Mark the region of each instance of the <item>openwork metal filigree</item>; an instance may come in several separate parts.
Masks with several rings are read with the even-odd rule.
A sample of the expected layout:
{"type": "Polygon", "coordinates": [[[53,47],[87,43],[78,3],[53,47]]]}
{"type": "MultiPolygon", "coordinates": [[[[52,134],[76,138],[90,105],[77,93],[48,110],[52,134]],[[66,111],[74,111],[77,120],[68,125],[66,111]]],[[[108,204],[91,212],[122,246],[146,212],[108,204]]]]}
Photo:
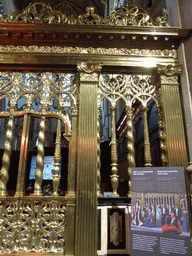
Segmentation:
{"type": "Polygon", "coordinates": [[[114,25],[121,25],[125,26],[129,25],[136,26],[153,26],[152,20],[149,14],[143,10],[133,5],[124,6],[124,5],[119,8],[113,9],[109,16],[109,24],[114,25]]]}
{"type": "Polygon", "coordinates": [[[132,106],[133,102],[137,99],[141,102],[144,107],[148,105],[147,104],[151,99],[155,101],[157,104],[157,97],[155,93],[157,88],[153,85],[151,76],[143,75],[125,75],[117,74],[119,75],[113,74],[108,74],[100,77],[100,82],[99,86],[100,94],[101,96],[106,98],[113,104],[117,102],[120,98],[124,100],[125,104],[128,106],[132,106]]]}
{"type": "Polygon", "coordinates": [[[29,3],[25,10],[21,11],[17,11],[13,13],[10,16],[4,15],[0,18],[1,23],[2,21],[7,22],[26,23],[47,23],[51,24],[56,23],[62,23],[67,22],[67,17],[62,13],[61,12],[52,10],[51,6],[48,4],[41,2],[36,2],[34,3],[29,3]]]}
{"type": "Polygon", "coordinates": [[[100,25],[105,23],[103,17],[100,16],[94,13],[95,12],[95,8],[93,7],[87,7],[86,10],[86,14],[82,15],[79,16],[77,20],[73,20],[75,21],[71,23],[77,24],[86,25],[100,25]]]}
{"type": "MultiPolygon", "coordinates": [[[[10,157],[12,150],[12,145],[14,129],[14,118],[17,117],[29,115],[41,118],[39,126],[37,153],[37,166],[35,174],[35,183],[33,196],[42,196],[41,190],[42,180],[44,150],[45,140],[46,118],[55,118],[60,120],[59,125],[63,122],[65,126],[65,137],[68,138],[71,134],[71,122],[69,116],[69,111],[72,106],[77,107],[77,88],[74,82],[74,74],[56,73],[24,73],[14,72],[12,73],[0,72],[0,101],[6,101],[5,108],[0,114],[1,117],[7,117],[9,118],[4,146],[3,163],[0,173],[0,196],[6,196],[6,187],[9,176],[8,174],[10,162],[10,157]],[[22,105],[22,109],[18,107],[22,105]]],[[[53,181],[54,185],[54,195],[58,195],[56,190],[58,189],[57,172],[58,168],[56,168],[53,181]]],[[[58,145],[61,145],[58,137],[57,140],[55,163],[57,166],[60,162],[58,145]]],[[[23,194],[23,191],[16,191],[23,194]]],[[[26,159],[21,160],[26,162],[26,159]]]]}
{"type": "Polygon", "coordinates": [[[118,161],[117,154],[116,129],[115,125],[116,125],[115,117],[116,107],[117,102],[121,99],[124,100],[127,112],[127,136],[128,140],[127,144],[128,152],[128,159],[129,191],[129,197],[131,194],[131,167],[135,167],[135,154],[134,147],[133,124],[133,105],[136,100],[140,101],[141,105],[143,106],[144,128],[145,160],[146,161],[145,166],[151,166],[151,158],[149,136],[147,117],[147,107],[148,103],[152,100],[156,102],[157,106],[159,105],[159,100],[156,94],[156,88],[153,84],[151,76],[143,75],[133,75],[111,74],[105,74],[100,77],[99,89],[100,99],[106,98],[111,104],[111,163],[112,170],[111,181],[114,195],[118,196],[116,192],[117,191],[116,186],[118,183],[118,161]]]}
{"type": "Polygon", "coordinates": [[[42,2],[34,2],[36,3],[31,3],[27,6],[25,10],[21,11],[17,11],[10,15],[11,16],[4,15],[0,18],[0,22],[33,23],[46,23],[50,24],[59,23],[69,24],[92,25],[112,25],[135,26],[166,26],[164,27],[170,26],[166,20],[168,16],[167,9],[163,9],[163,15],[156,18],[154,24],[152,19],[149,14],[145,11],[129,3],[122,6],[113,10],[108,17],[108,21],[104,21],[103,17],[95,13],[94,7],[86,7],[86,14],[80,15],[76,18],[72,15],[68,17],[64,14],[62,12],[53,10],[50,5],[42,2]]]}
{"type": "Polygon", "coordinates": [[[1,199],[0,204],[0,253],[28,252],[55,253],[63,253],[64,247],[65,220],[66,214],[65,202],[62,202],[62,200],[53,200],[49,198],[41,200],[30,200],[28,197],[28,200],[21,200],[8,199],[5,201],[1,199]]]}
{"type": "Polygon", "coordinates": [[[0,101],[7,97],[9,104],[9,110],[7,109],[3,112],[4,116],[9,116],[11,112],[15,116],[20,115],[23,113],[30,113],[34,115],[40,115],[41,113],[48,116],[60,117],[60,118],[65,124],[67,129],[66,134],[70,134],[71,126],[69,118],[68,113],[64,114],[64,110],[69,109],[72,105],[76,106],[77,102],[76,91],[76,85],[73,84],[74,78],[74,74],[54,73],[24,73],[14,72],[12,73],[0,72],[0,101]],[[18,105],[21,100],[24,100],[25,106],[23,110],[18,109],[18,105]],[[55,103],[58,107],[59,111],[58,112],[54,111],[50,111],[55,103]],[[36,106],[38,101],[40,106],[38,109],[36,106]]]}

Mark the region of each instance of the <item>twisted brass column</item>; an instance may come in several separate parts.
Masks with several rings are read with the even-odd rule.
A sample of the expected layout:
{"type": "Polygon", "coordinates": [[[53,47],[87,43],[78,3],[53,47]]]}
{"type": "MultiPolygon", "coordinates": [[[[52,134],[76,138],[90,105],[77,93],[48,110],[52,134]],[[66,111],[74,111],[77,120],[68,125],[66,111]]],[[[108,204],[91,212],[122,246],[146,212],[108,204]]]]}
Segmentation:
{"type": "Polygon", "coordinates": [[[42,196],[42,190],[41,188],[43,176],[43,169],[44,165],[43,161],[44,157],[44,153],[45,135],[45,124],[46,120],[44,115],[43,117],[42,115],[39,127],[40,129],[38,139],[37,153],[36,164],[35,178],[34,191],[33,196],[42,196]]]}
{"type": "Polygon", "coordinates": [[[132,197],[131,196],[131,167],[135,167],[135,153],[134,144],[133,127],[132,117],[133,115],[132,108],[133,107],[129,106],[126,108],[127,114],[127,136],[128,142],[127,140],[128,157],[127,155],[128,161],[128,174],[129,182],[128,180],[129,189],[128,196],[132,197]]]}
{"type": "Polygon", "coordinates": [[[145,152],[145,165],[146,167],[150,167],[152,166],[151,161],[151,155],[150,146],[149,135],[148,126],[147,113],[147,109],[148,111],[147,107],[143,107],[142,109],[143,113],[144,123],[144,140],[145,150],[144,148],[145,152]]]}
{"type": "Polygon", "coordinates": [[[163,112],[161,107],[159,106],[157,111],[158,115],[159,123],[159,133],[160,141],[161,155],[162,165],[164,166],[168,166],[168,157],[166,141],[165,127],[164,123],[163,112]]]}
{"type": "Polygon", "coordinates": [[[101,108],[99,105],[98,109],[97,124],[97,196],[99,197],[103,196],[101,192],[100,186],[101,180],[101,175],[100,171],[101,167],[100,154],[101,153],[100,146],[100,118],[101,108]]]}
{"type": "Polygon", "coordinates": [[[118,161],[117,150],[116,133],[116,106],[114,105],[112,105],[110,109],[111,113],[111,163],[112,161],[111,168],[112,166],[111,171],[112,173],[111,178],[111,182],[113,190],[113,197],[119,197],[118,192],[117,194],[118,182],[118,178],[119,176],[117,175],[118,171],[118,161]]]}
{"type": "Polygon", "coordinates": [[[2,159],[2,166],[0,174],[1,178],[0,183],[0,196],[6,196],[7,183],[9,178],[9,173],[8,175],[10,163],[10,158],[12,150],[13,135],[14,129],[14,117],[11,115],[10,114],[9,120],[7,126],[6,138],[4,146],[4,153],[2,159]]]}
{"type": "Polygon", "coordinates": [[[58,189],[60,181],[59,173],[60,169],[61,150],[61,121],[62,120],[58,119],[57,127],[56,140],[55,145],[54,162],[54,167],[53,184],[53,192],[52,196],[58,196],[58,189]]]}

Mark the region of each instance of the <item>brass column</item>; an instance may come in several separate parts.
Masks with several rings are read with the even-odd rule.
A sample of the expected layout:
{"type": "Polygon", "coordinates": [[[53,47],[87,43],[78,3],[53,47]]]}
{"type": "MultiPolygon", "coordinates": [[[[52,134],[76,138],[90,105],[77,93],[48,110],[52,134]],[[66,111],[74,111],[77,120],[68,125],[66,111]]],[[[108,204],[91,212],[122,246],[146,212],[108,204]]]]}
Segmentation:
{"type": "Polygon", "coordinates": [[[174,66],[170,65],[166,66],[162,65],[157,65],[157,73],[159,74],[160,86],[160,95],[164,116],[165,127],[167,139],[168,154],[169,164],[171,166],[183,166],[186,168],[188,165],[187,152],[185,138],[183,120],[181,105],[179,88],[178,77],[181,71],[181,66],[174,66]]]}
{"type": "Polygon", "coordinates": [[[0,173],[0,196],[6,196],[7,192],[7,183],[9,178],[9,174],[10,160],[12,149],[13,136],[14,126],[14,118],[12,114],[11,114],[7,125],[6,140],[4,146],[4,153],[2,159],[2,167],[0,173]]]}
{"type": "Polygon", "coordinates": [[[149,133],[148,126],[147,113],[147,109],[148,111],[147,107],[143,107],[142,109],[143,113],[144,125],[144,141],[145,149],[144,147],[145,153],[145,165],[146,167],[150,167],[152,166],[151,161],[151,153],[150,148],[149,133]]]}
{"type": "MultiPolygon", "coordinates": [[[[191,198],[190,183],[190,178],[186,171],[188,164],[187,150],[186,145],[184,127],[182,112],[180,96],[178,77],[181,72],[181,65],[177,66],[167,65],[168,66],[161,65],[157,65],[157,72],[159,77],[160,85],[160,96],[163,110],[164,114],[165,127],[167,139],[168,156],[169,162],[169,166],[183,166],[185,171],[185,176],[187,192],[188,200],[189,214],[189,218],[191,218],[191,203],[190,196],[191,198]]],[[[190,227],[190,228],[192,232],[192,227],[190,227]]]]}
{"type": "Polygon", "coordinates": [[[101,175],[100,171],[101,167],[100,154],[101,154],[100,143],[100,116],[101,112],[100,101],[98,104],[98,110],[97,115],[98,113],[97,120],[97,195],[98,197],[102,197],[103,196],[101,192],[100,186],[101,180],[101,175]]]}
{"type": "Polygon", "coordinates": [[[75,209],[76,197],[76,182],[77,160],[77,155],[78,139],[77,141],[78,135],[78,124],[79,110],[77,106],[76,106],[72,108],[72,132],[71,137],[69,140],[69,159],[68,180],[68,191],[66,196],[67,202],[66,206],[67,210],[66,223],[67,223],[66,227],[65,246],[65,256],[74,256],[75,254],[75,213],[76,207],[75,209]]]}
{"type": "Polygon", "coordinates": [[[30,124],[31,120],[31,116],[27,114],[24,115],[24,120],[22,136],[20,150],[20,156],[18,172],[17,185],[16,190],[15,197],[19,197],[24,195],[25,185],[26,168],[27,158],[28,149],[29,137],[30,124]]]}
{"type": "Polygon", "coordinates": [[[45,124],[46,120],[45,116],[42,116],[41,119],[39,127],[40,128],[38,138],[37,154],[36,163],[35,178],[34,191],[32,195],[33,196],[42,196],[42,188],[41,188],[43,177],[43,172],[44,162],[43,164],[44,157],[44,153],[45,135],[45,124]]]}
{"type": "Polygon", "coordinates": [[[80,77],[79,111],[78,145],[77,168],[77,190],[76,213],[76,222],[75,245],[75,256],[97,256],[97,102],[98,90],[99,76],[98,72],[101,70],[101,65],[89,62],[87,63],[83,63],[77,67],[78,69],[80,77]]]}
{"type": "Polygon", "coordinates": [[[55,197],[59,196],[58,192],[59,182],[60,184],[60,179],[59,175],[60,169],[61,151],[61,121],[62,120],[58,119],[57,127],[56,140],[55,144],[54,161],[54,167],[53,184],[53,192],[52,197],[57,196],[55,197]]]}
{"type": "Polygon", "coordinates": [[[127,112],[127,141],[128,157],[127,155],[128,163],[128,174],[129,182],[128,180],[129,189],[128,196],[131,197],[131,167],[135,167],[135,155],[134,142],[133,127],[133,123],[132,119],[133,113],[132,108],[131,106],[127,106],[126,110],[127,112]]]}
{"type": "Polygon", "coordinates": [[[111,111],[111,163],[112,161],[111,166],[112,167],[111,170],[112,173],[111,178],[111,182],[113,190],[113,197],[119,197],[118,192],[117,194],[118,182],[118,178],[119,176],[117,175],[118,171],[118,162],[117,149],[116,132],[116,103],[112,104],[110,109],[111,111]]]}

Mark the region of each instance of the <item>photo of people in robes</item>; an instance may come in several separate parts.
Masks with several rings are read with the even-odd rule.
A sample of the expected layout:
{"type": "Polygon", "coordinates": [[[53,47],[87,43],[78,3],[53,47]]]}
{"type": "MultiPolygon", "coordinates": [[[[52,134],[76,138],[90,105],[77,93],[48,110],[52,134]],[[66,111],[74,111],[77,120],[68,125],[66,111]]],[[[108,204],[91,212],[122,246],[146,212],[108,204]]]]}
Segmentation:
{"type": "Polygon", "coordinates": [[[181,204],[175,204],[175,200],[165,200],[165,196],[156,195],[151,199],[149,198],[142,200],[139,197],[134,199],[133,196],[134,203],[132,203],[131,212],[131,224],[134,229],[134,227],[138,230],[142,230],[147,228],[148,231],[162,233],[164,234],[169,233],[167,234],[181,235],[179,234],[188,235],[189,233],[189,224],[187,207],[183,207],[183,200],[181,204]]]}

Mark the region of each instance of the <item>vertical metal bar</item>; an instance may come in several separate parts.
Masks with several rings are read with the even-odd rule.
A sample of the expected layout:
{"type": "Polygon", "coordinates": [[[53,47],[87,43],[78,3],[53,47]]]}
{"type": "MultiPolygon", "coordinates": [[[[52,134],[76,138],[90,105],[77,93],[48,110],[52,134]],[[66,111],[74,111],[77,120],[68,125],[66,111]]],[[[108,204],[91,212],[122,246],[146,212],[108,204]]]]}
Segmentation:
{"type": "Polygon", "coordinates": [[[19,197],[24,195],[25,184],[23,183],[25,182],[26,168],[27,156],[28,150],[29,136],[30,124],[31,120],[31,116],[30,116],[26,114],[24,116],[24,120],[23,127],[21,143],[20,150],[20,156],[18,172],[17,185],[16,190],[15,197],[19,197]]]}
{"type": "Polygon", "coordinates": [[[102,107],[98,106],[97,121],[97,195],[98,197],[102,197],[103,196],[101,192],[100,186],[101,180],[101,175],[100,171],[101,167],[100,154],[101,153],[100,146],[100,118],[101,108],[102,107]]]}
{"type": "Polygon", "coordinates": [[[147,107],[143,107],[142,112],[143,110],[144,126],[144,137],[145,153],[145,165],[146,167],[150,167],[152,166],[151,161],[151,155],[150,146],[149,135],[148,126],[147,113],[147,109],[148,111],[147,107]]]}
{"type": "Polygon", "coordinates": [[[68,178],[68,191],[66,196],[67,200],[67,206],[66,204],[67,210],[66,223],[67,223],[66,227],[65,238],[65,255],[69,256],[73,256],[75,252],[74,243],[75,245],[75,214],[76,194],[75,192],[76,188],[77,162],[78,134],[78,119],[79,113],[78,108],[77,106],[72,108],[72,134],[70,139],[69,140],[69,157],[68,178]]]}
{"type": "Polygon", "coordinates": [[[59,173],[60,169],[61,150],[61,121],[62,120],[58,119],[57,127],[56,140],[55,145],[54,162],[54,167],[53,184],[53,192],[52,196],[58,196],[58,189],[60,181],[59,173]]]}
{"type": "Polygon", "coordinates": [[[32,196],[42,196],[42,190],[41,188],[43,176],[43,169],[44,165],[43,161],[44,157],[44,153],[45,135],[45,124],[46,120],[45,116],[42,116],[41,119],[40,124],[39,128],[40,127],[38,139],[37,153],[36,164],[37,168],[36,166],[35,177],[34,192],[32,196]]]}
{"type": "Polygon", "coordinates": [[[12,150],[13,135],[14,129],[14,119],[13,115],[10,115],[9,120],[7,125],[6,140],[4,146],[4,153],[2,159],[2,167],[0,172],[1,176],[0,185],[0,196],[6,196],[7,192],[7,184],[9,177],[8,170],[9,172],[10,162],[10,158],[12,150]]]}
{"type": "Polygon", "coordinates": [[[131,196],[131,186],[132,188],[131,179],[131,167],[135,167],[135,153],[134,144],[133,127],[132,115],[133,116],[132,108],[131,106],[127,106],[126,110],[127,112],[127,141],[128,157],[127,155],[128,161],[128,172],[129,182],[128,180],[129,189],[128,196],[131,196]]]}
{"type": "Polygon", "coordinates": [[[112,166],[111,171],[112,173],[111,178],[111,182],[113,190],[113,197],[119,197],[118,192],[117,194],[118,182],[118,178],[119,176],[117,175],[118,171],[118,162],[117,149],[116,132],[116,106],[114,105],[112,105],[110,109],[111,111],[111,163],[112,161],[111,168],[112,166]]]}

